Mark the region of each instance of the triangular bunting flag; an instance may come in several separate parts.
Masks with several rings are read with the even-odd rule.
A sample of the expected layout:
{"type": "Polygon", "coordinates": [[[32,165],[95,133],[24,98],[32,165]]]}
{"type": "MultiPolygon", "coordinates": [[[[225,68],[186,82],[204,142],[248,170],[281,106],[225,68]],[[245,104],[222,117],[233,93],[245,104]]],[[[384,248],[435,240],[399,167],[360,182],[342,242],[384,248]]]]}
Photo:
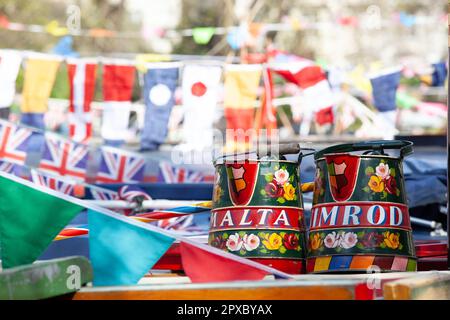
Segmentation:
{"type": "Polygon", "coordinates": [[[196,44],[205,45],[209,43],[215,32],[215,28],[213,27],[197,27],[192,30],[192,34],[194,41],[196,44]]]}
{"type": "Polygon", "coordinates": [[[240,262],[232,260],[226,257],[221,256],[198,247],[182,241],[180,246],[183,268],[187,276],[188,275],[192,282],[218,282],[244,280],[260,280],[270,273],[268,272],[240,262]]]}
{"type": "Polygon", "coordinates": [[[396,69],[394,70],[389,70],[381,73],[370,78],[372,88],[373,102],[378,111],[382,112],[395,111],[397,107],[396,100],[396,92],[400,82],[401,76],[401,69],[396,69]]]}
{"type": "Polygon", "coordinates": [[[149,230],[136,225],[128,218],[116,215],[112,216],[88,209],[89,229],[89,236],[90,256],[93,267],[94,275],[94,285],[102,286],[111,285],[129,285],[136,284],[153,266],[169,248],[175,239],[160,233],[149,230]]]}
{"type": "Polygon", "coordinates": [[[84,208],[79,205],[65,200],[52,190],[36,187],[31,182],[0,172],[0,251],[3,269],[31,263],[39,257],[63,228],[84,208]]]}

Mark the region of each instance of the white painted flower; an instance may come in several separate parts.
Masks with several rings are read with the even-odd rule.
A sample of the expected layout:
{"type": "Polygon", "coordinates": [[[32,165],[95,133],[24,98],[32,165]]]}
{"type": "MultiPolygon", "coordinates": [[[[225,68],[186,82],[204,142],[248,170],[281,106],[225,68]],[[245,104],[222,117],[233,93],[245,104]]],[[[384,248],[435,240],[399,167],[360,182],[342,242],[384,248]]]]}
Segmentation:
{"type": "Polygon", "coordinates": [[[242,248],[243,242],[238,233],[233,234],[235,235],[230,235],[226,243],[227,248],[231,251],[238,251],[242,248]]]}
{"type": "Polygon", "coordinates": [[[389,170],[389,166],[388,164],[380,163],[376,168],[376,175],[382,179],[385,179],[390,175],[389,170]]]}
{"type": "Polygon", "coordinates": [[[327,235],[324,240],[324,245],[328,248],[336,248],[340,243],[340,238],[339,234],[338,236],[334,230],[332,233],[327,234],[327,235]]]}
{"type": "Polygon", "coordinates": [[[283,185],[287,182],[289,178],[289,174],[287,170],[283,169],[279,169],[274,173],[274,177],[276,181],[279,185],[283,185]]]}
{"type": "Polygon", "coordinates": [[[352,232],[346,232],[341,238],[340,246],[345,249],[348,249],[354,247],[358,241],[356,233],[352,232]]]}
{"type": "Polygon", "coordinates": [[[245,248],[247,251],[251,251],[257,248],[260,244],[260,238],[257,236],[253,234],[248,235],[246,234],[243,238],[243,244],[245,248]]]}

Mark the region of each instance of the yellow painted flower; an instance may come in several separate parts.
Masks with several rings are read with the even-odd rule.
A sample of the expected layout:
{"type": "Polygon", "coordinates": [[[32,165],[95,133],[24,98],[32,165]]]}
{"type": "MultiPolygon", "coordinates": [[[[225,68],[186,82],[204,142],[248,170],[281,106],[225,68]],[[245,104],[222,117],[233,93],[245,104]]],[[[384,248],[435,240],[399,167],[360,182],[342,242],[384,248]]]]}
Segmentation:
{"type": "Polygon", "coordinates": [[[385,237],[384,242],[386,245],[388,247],[392,249],[396,249],[400,246],[399,235],[398,233],[392,233],[388,231],[387,230],[384,234],[385,237]]]}
{"type": "Polygon", "coordinates": [[[310,237],[310,246],[312,250],[317,250],[321,246],[323,241],[322,240],[320,236],[321,235],[317,233],[310,237]]]}
{"type": "Polygon", "coordinates": [[[282,237],[279,235],[275,233],[272,233],[270,236],[266,235],[265,240],[262,241],[265,247],[270,250],[277,250],[281,247],[282,243],[282,237]]]}
{"type": "Polygon", "coordinates": [[[368,185],[372,191],[377,192],[383,192],[385,187],[384,181],[379,177],[375,175],[372,175],[369,180],[368,185]]]}
{"type": "Polygon", "coordinates": [[[295,195],[296,191],[296,189],[290,183],[286,183],[283,187],[284,191],[284,198],[287,200],[294,200],[295,195]]]}

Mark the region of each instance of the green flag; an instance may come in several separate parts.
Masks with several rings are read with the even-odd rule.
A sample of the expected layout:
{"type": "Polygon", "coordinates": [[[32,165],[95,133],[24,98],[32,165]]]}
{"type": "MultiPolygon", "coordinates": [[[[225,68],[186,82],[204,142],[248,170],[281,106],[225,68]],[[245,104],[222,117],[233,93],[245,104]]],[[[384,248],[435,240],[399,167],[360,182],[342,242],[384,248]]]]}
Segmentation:
{"type": "Polygon", "coordinates": [[[203,45],[208,44],[215,32],[215,28],[213,27],[197,27],[192,30],[192,35],[195,43],[203,45]]]}
{"type": "Polygon", "coordinates": [[[410,109],[415,106],[418,105],[420,101],[417,100],[417,99],[410,95],[404,92],[400,91],[399,90],[396,94],[396,102],[399,107],[403,109],[410,109]]]}
{"type": "Polygon", "coordinates": [[[83,207],[65,199],[63,195],[48,189],[44,189],[34,185],[30,182],[4,173],[0,173],[0,254],[3,268],[9,268],[34,262],[43,252],[57,235],[83,208],[83,207]]]}

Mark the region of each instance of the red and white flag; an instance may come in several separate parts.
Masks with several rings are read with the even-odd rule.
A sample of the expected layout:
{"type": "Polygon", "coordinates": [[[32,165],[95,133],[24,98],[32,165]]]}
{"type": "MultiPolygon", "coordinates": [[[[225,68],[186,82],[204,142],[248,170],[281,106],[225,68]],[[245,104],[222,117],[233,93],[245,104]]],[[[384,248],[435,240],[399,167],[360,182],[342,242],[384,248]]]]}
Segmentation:
{"type": "Polygon", "coordinates": [[[113,140],[125,140],[127,135],[128,129],[130,109],[130,103],[135,74],[135,67],[131,65],[111,64],[105,64],[103,68],[103,96],[104,102],[101,134],[104,139],[113,140]]]}
{"type": "Polygon", "coordinates": [[[264,129],[264,128],[268,130],[268,133],[277,128],[276,108],[273,104],[274,90],[273,83],[272,74],[271,70],[267,68],[263,68],[262,74],[264,86],[264,90],[261,99],[261,107],[257,114],[256,121],[256,130],[264,129]]]}
{"type": "Polygon", "coordinates": [[[72,59],[68,61],[68,72],[70,88],[69,122],[69,134],[71,139],[77,142],[87,142],[92,136],[92,124],[91,103],[93,99],[95,87],[96,67],[96,63],[80,59],[72,59]]]}
{"type": "Polygon", "coordinates": [[[194,149],[201,150],[212,146],[213,142],[213,125],[215,118],[216,107],[220,80],[222,72],[221,67],[217,66],[195,65],[188,65],[184,67],[183,75],[182,92],[184,115],[184,139],[188,146],[194,149]]]}
{"type": "Polygon", "coordinates": [[[306,101],[305,105],[307,105],[315,114],[316,121],[319,125],[330,124],[334,122],[333,106],[334,102],[333,95],[325,74],[321,67],[317,65],[312,61],[305,59],[299,59],[294,61],[277,63],[271,64],[271,69],[280,75],[288,81],[296,84],[301,88],[306,101]]]}

